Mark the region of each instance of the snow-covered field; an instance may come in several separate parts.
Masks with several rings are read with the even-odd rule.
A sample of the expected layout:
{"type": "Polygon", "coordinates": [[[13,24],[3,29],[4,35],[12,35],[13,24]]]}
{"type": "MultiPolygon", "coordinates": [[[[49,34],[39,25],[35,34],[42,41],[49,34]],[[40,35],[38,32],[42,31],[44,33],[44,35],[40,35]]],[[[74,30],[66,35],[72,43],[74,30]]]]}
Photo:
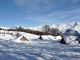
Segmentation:
{"type": "Polygon", "coordinates": [[[37,35],[35,35],[27,33],[22,32],[18,32],[20,35],[21,36],[15,36],[15,35],[17,32],[10,32],[8,33],[13,33],[13,36],[9,35],[10,34],[5,34],[5,37],[4,34],[0,34],[0,60],[80,60],[80,46],[79,44],[75,45],[67,45],[61,44],[59,43],[61,38],[60,36],[55,37],[53,36],[47,35],[49,36],[42,36],[43,40],[37,39],[40,37],[37,35]],[[23,36],[24,36],[30,41],[22,41],[19,39],[23,36]]]}

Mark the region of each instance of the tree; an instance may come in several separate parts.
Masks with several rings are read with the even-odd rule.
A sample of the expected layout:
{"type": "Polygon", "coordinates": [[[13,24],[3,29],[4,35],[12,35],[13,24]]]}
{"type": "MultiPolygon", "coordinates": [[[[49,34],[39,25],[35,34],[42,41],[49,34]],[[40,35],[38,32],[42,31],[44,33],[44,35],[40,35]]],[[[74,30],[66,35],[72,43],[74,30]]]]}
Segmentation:
{"type": "Polygon", "coordinates": [[[1,31],[3,29],[1,28],[0,28],[1,31]]]}
{"type": "Polygon", "coordinates": [[[60,35],[60,31],[56,28],[52,28],[51,30],[51,34],[56,36],[60,35]]]}
{"type": "Polygon", "coordinates": [[[47,25],[44,25],[42,29],[44,31],[42,32],[49,33],[50,33],[50,29],[49,25],[45,24],[47,25]]]}

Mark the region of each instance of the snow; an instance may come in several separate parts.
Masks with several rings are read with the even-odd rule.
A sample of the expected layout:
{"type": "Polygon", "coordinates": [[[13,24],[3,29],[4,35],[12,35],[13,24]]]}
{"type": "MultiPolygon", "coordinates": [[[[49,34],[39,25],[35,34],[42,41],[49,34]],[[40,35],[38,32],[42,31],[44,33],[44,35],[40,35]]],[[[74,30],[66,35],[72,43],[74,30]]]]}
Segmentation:
{"type": "MultiPolygon", "coordinates": [[[[78,32],[80,35],[80,27],[79,29],[80,25],[80,22],[77,22],[73,21],[65,24],[62,24],[50,25],[50,28],[55,28],[59,29],[60,32],[65,33],[67,29],[73,30],[78,32]]],[[[26,28],[29,29],[37,31],[42,31],[43,26],[37,26],[35,27],[30,27],[26,28]]],[[[11,28],[12,29],[21,29],[23,27],[21,26],[17,26],[17,25],[11,28]]],[[[8,28],[4,27],[0,27],[4,29],[10,29],[8,28]]]]}
{"type": "MultiPolygon", "coordinates": [[[[9,33],[13,33],[13,37],[12,35],[5,34],[5,36],[2,34],[0,34],[0,60],[76,60],[80,59],[80,46],[79,44],[75,45],[76,44],[72,45],[67,45],[61,44],[57,41],[60,41],[61,37],[59,36],[44,35],[42,35],[43,40],[37,39],[40,37],[37,35],[32,34],[21,32],[9,31],[9,33]],[[24,36],[30,41],[22,41],[19,39],[23,36],[24,36]],[[18,36],[16,36],[16,32],[17,33],[21,34],[18,36]]],[[[71,39],[74,39],[74,37],[71,37],[71,39]]]]}
{"type": "Polygon", "coordinates": [[[42,26],[37,26],[35,27],[30,27],[28,28],[36,31],[42,31],[42,26]]]}
{"type": "Polygon", "coordinates": [[[5,29],[10,29],[8,27],[4,27],[0,26],[0,28],[5,29]]]}
{"type": "Polygon", "coordinates": [[[77,22],[74,21],[70,22],[66,24],[61,24],[49,26],[52,28],[57,28],[61,31],[59,32],[65,33],[67,29],[70,29],[78,32],[79,34],[80,32],[80,27],[79,29],[80,25],[80,22],[77,22]]]}
{"type": "Polygon", "coordinates": [[[75,24],[77,25],[73,28],[71,29],[77,31],[78,31],[80,35],[80,30],[79,26],[80,28],[80,23],[79,22],[75,24]]]}
{"type": "MultiPolygon", "coordinates": [[[[80,27],[79,29],[80,25],[80,22],[77,22],[73,21],[65,24],[60,24],[50,25],[50,28],[55,28],[59,29],[60,32],[65,33],[67,29],[73,30],[78,32],[80,35],[80,27]]],[[[42,31],[42,27],[44,26],[37,26],[35,27],[30,27],[30,29],[40,31],[42,31]]]]}
{"type": "Polygon", "coordinates": [[[67,45],[68,44],[74,45],[79,44],[77,40],[76,42],[77,37],[75,36],[65,36],[63,37],[67,45]]]}

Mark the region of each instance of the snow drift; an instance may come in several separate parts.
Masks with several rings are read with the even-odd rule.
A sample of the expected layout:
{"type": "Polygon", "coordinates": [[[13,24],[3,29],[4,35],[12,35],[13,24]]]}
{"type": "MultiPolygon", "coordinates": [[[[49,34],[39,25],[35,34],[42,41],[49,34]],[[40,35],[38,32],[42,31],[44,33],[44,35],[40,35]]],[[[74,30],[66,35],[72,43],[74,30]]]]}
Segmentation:
{"type": "Polygon", "coordinates": [[[78,38],[75,36],[63,36],[63,38],[67,45],[68,44],[75,45],[75,44],[79,44],[79,43],[76,39],[78,38]]]}

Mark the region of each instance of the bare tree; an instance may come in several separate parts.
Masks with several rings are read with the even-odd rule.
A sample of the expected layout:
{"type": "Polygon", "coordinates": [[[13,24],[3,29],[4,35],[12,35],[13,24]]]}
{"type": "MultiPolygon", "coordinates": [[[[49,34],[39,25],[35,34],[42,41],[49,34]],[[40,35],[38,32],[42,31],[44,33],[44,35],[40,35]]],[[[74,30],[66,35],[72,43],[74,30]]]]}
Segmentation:
{"type": "Polygon", "coordinates": [[[56,35],[54,36],[61,35],[59,30],[56,28],[52,28],[51,30],[51,34],[56,35]]]}
{"type": "Polygon", "coordinates": [[[42,32],[49,33],[50,33],[50,29],[49,25],[45,24],[47,25],[44,25],[42,29],[44,31],[42,32]]]}

